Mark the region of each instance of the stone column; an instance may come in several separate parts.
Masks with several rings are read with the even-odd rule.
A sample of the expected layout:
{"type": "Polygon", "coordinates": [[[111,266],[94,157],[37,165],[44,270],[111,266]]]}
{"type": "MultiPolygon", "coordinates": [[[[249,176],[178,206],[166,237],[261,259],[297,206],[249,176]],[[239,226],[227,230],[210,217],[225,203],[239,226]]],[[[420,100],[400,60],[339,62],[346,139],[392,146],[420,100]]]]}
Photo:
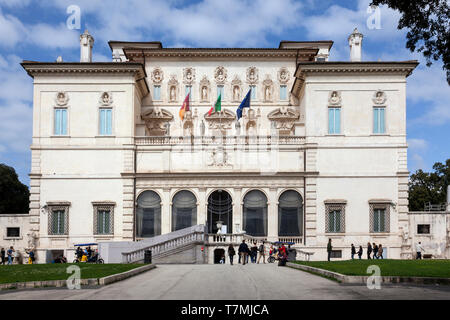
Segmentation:
{"type": "Polygon", "coordinates": [[[268,207],[268,240],[271,241],[277,241],[278,235],[278,205],[277,192],[277,188],[270,188],[269,190],[268,207]]]}
{"type": "Polygon", "coordinates": [[[162,201],[161,214],[161,232],[162,234],[166,234],[171,232],[171,207],[172,207],[171,203],[170,194],[170,188],[165,188],[164,190],[163,188],[163,193],[161,201],[162,201]]]}
{"type": "Polygon", "coordinates": [[[198,188],[198,193],[199,199],[197,199],[197,224],[206,224],[207,216],[207,200],[205,199],[206,195],[206,188],[198,188]]]}
{"type": "Polygon", "coordinates": [[[242,188],[233,188],[232,200],[233,208],[233,213],[232,219],[233,223],[232,230],[234,234],[243,230],[243,223],[242,202],[242,188]],[[239,226],[239,230],[236,230],[236,225],[238,224],[239,226]]]}

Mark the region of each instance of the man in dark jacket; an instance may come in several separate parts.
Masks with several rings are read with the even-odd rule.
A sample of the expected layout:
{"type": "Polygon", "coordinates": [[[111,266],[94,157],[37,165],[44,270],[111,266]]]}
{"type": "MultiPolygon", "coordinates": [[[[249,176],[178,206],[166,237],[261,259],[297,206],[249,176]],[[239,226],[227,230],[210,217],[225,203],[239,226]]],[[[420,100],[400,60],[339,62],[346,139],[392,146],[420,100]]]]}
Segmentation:
{"type": "Polygon", "coordinates": [[[354,258],[355,253],[356,255],[356,249],[354,245],[355,244],[351,244],[351,257],[352,261],[354,258]]]}
{"type": "Polygon", "coordinates": [[[329,261],[330,261],[332,249],[332,241],[330,238],[327,246],[328,260],[329,261]]]}
{"type": "Polygon", "coordinates": [[[378,259],[377,252],[378,254],[378,247],[374,242],[372,247],[373,249],[373,259],[378,259]]]}
{"type": "Polygon", "coordinates": [[[4,248],[1,248],[1,262],[0,262],[3,266],[5,263],[6,252],[4,248]]]}
{"type": "Polygon", "coordinates": [[[371,259],[371,256],[370,256],[372,252],[372,247],[370,243],[371,242],[368,242],[367,251],[367,258],[368,260],[371,259]]]}
{"type": "Polygon", "coordinates": [[[248,245],[245,242],[245,240],[243,240],[239,247],[238,252],[241,257],[241,258],[243,265],[245,265],[247,256],[249,251],[248,245]]]}

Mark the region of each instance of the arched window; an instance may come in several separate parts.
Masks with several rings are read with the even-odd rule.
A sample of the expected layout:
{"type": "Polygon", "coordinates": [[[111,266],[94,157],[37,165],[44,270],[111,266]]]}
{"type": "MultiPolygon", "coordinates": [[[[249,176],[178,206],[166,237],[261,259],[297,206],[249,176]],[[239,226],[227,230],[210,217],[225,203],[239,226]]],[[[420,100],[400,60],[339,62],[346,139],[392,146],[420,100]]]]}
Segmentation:
{"type": "Polygon", "coordinates": [[[146,237],[153,237],[161,234],[161,199],[157,193],[153,191],[145,191],[139,195],[137,200],[136,219],[136,229],[137,237],[143,238],[146,237]]]}
{"type": "Polygon", "coordinates": [[[243,227],[247,234],[254,236],[267,236],[267,198],[263,192],[257,190],[253,190],[246,194],[244,198],[243,211],[243,227]]]}
{"type": "Polygon", "coordinates": [[[278,224],[279,228],[278,232],[279,236],[302,236],[303,232],[303,203],[301,195],[295,191],[291,190],[285,192],[281,195],[279,199],[278,210],[278,224]]]}
{"type": "Polygon", "coordinates": [[[197,222],[197,202],[196,198],[193,193],[189,191],[184,190],[177,193],[174,197],[172,203],[172,231],[174,231],[189,227],[195,225],[197,222]]]}

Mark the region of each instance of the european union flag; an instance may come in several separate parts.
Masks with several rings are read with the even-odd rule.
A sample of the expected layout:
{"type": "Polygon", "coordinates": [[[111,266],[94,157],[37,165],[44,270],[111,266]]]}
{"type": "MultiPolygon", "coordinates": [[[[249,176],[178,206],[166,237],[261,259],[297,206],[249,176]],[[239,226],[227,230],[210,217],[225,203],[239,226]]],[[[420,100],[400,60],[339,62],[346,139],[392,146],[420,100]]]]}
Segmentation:
{"type": "Polygon", "coordinates": [[[243,108],[250,108],[251,92],[251,88],[249,91],[242,102],[241,103],[236,112],[238,121],[242,116],[243,108]]]}

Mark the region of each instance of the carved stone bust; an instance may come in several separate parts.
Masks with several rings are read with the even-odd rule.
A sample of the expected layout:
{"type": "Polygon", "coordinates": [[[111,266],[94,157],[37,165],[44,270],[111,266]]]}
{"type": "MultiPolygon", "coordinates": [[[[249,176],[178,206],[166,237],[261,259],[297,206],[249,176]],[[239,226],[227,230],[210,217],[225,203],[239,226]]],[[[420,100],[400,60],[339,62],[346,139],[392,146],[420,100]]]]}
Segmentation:
{"type": "Polygon", "coordinates": [[[330,93],[329,100],[329,105],[337,106],[341,104],[341,95],[339,91],[333,91],[330,93]]]}
{"type": "Polygon", "coordinates": [[[158,84],[162,82],[163,78],[164,78],[162,69],[160,67],[156,67],[153,71],[151,75],[151,76],[153,83],[158,84]]]}
{"type": "Polygon", "coordinates": [[[283,67],[278,72],[278,81],[282,84],[286,84],[289,80],[290,76],[289,72],[287,68],[283,67]]]}
{"type": "Polygon", "coordinates": [[[222,84],[226,81],[227,77],[227,73],[226,69],[222,66],[220,66],[216,68],[214,75],[215,79],[218,84],[222,84]]]}
{"type": "Polygon", "coordinates": [[[56,94],[55,102],[57,106],[66,106],[69,100],[67,93],[61,91],[56,94]]]}
{"type": "Polygon", "coordinates": [[[247,70],[247,82],[251,84],[255,84],[258,80],[258,71],[256,67],[249,67],[247,70]]]}
{"type": "Polygon", "coordinates": [[[112,104],[113,100],[112,99],[112,94],[109,92],[103,92],[100,97],[99,101],[100,105],[104,106],[108,106],[112,104]]]}
{"type": "Polygon", "coordinates": [[[385,103],[387,99],[386,97],[386,93],[380,90],[378,90],[374,93],[373,100],[374,104],[379,105],[381,105],[385,103]]]}

